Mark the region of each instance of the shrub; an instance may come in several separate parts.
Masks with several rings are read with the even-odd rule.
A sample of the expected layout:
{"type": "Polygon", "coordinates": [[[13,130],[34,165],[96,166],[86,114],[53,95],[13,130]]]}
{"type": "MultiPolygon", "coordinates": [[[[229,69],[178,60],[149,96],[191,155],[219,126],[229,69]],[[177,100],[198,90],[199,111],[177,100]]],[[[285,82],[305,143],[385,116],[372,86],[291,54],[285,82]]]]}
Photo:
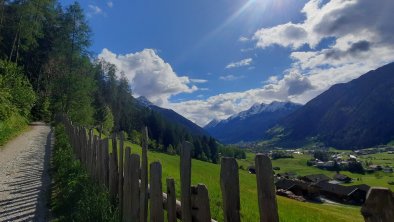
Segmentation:
{"type": "Polygon", "coordinates": [[[24,117],[28,117],[33,106],[36,98],[35,94],[30,83],[23,73],[22,69],[15,64],[7,61],[0,60],[0,104],[2,104],[0,107],[0,120],[4,120],[8,118],[13,112],[17,112],[24,117]]]}

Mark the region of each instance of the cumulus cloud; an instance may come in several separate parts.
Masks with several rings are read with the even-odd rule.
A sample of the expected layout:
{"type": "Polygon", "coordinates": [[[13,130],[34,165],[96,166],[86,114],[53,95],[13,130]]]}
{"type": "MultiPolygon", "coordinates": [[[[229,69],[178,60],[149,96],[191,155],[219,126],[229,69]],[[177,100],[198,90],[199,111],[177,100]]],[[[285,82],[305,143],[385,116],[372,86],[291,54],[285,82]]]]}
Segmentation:
{"type": "Polygon", "coordinates": [[[88,15],[92,16],[93,15],[104,14],[103,10],[99,7],[96,5],[88,5],[89,10],[88,15]]]}
{"type": "Polygon", "coordinates": [[[365,0],[333,0],[329,1],[309,0],[301,11],[305,16],[305,20],[299,23],[290,22],[272,27],[267,27],[256,31],[253,38],[256,42],[256,47],[263,49],[272,45],[277,45],[294,49],[290,56],[293,60],[292,66],[286,71],[291,72],[302,73],[309,81],[314,87],[304,91],[304,97],[297,97],[304,102],[307,101],[334,84],[348,81],[358,77],[369,70],[377,68],[394,60],[394,25],[392,21],[394,17],[394,1],[390,0],[373,1],[365,0]],[[332,44],[323,43],[317,51],[315,47],[328,38],[332,40],[332,44]],[[305,45],[309,46],[310,50],[298,51],[301,47],[305,45]]]}
{"type": "Polygon", "coordinates": [[[113,4],[114,5],[112,1],[108,1],[107,4],[107,5],[109,8],[113,8],[113,4]]]}
{"type": "Polygon", "coordinates": [[[190,79],[191,82],[196,83],[205,83],[209,81],[205,79],[204,79],[190,79]]]}
{"type": "Polygon", "coordinates": [[[198,88],[190,83],[193,82],[186,76],[178,76],[174,71],[170,65],[157,55],[156,51],[152,49],[145,49],[139,52],[122,55],[118,55],[112,52],[107,49],[103,49],[98,57],[117,66],[119,71],[124,73],[128,80],[129,80],[134,94],[144,96],[157,105],[165,105],[171,96],[182,93],[190,93],[196,91],[198,88]]]}
{"type": "Polygon", "coordinates": [[[244,66],[248,66],[252,63],[253,59],[251,58],[247,58],[236,62],[233,62],[227,65],[226,68],[227,69],[240,67],[244,66]]]}
{"type": "Polygon", "coordinates": [[[243,36],[242,35],[239,39],[240,42],[246,42],[250,40],[247,38],[248,37],[243,36]]]}
{"type": "Polygon", "coordinates": [[[219,77],[220,80],[231,81],[232,81],[244,78],[245,76],[243,75],[237,76],[230,74],[228,75],[224,75],[219,77]]]}

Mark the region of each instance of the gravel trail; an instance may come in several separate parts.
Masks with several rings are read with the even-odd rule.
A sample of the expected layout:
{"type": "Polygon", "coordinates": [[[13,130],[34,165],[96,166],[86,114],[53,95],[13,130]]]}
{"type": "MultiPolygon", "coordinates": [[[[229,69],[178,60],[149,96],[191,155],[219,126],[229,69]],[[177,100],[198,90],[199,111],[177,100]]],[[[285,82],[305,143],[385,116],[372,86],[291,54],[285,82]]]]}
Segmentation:
{"type": "Polygon", "coordinates": [[[25,132],[4,146],[0,148],[0,222],[11,221],[48,221],[48,202],[50,183],[49,173],[51,148],[54,140],[51,128],[43,123],[33,123],[30,130],[25,132]]]}

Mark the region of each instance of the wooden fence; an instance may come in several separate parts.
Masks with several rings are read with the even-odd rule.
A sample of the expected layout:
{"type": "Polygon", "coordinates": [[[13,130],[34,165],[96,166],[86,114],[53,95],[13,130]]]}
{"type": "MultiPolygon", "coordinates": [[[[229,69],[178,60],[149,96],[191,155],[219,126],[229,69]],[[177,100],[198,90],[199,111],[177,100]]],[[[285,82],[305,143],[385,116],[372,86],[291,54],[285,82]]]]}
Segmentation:
{"type": "MultiPolygon", "coordinates": [[[[211,217],[208,190],[205,184],[191,185],[191,159],[192,145],[188,142],[182,143],[180,158],[180,168],[181,201],[176,200],[175,181],[171,178],[166,179],[167,190],[163,193],[162,186],[162,167],[160,162],[150,162],[150,171],[148,175],[148,166],[147,151],[148,139],[147,128],[143,129],[142,152],[141,158],[138,154],[131,154],[131,147],[124,147],[124,140],[121,134],[118,142],[115,134],[111,139],[94,135],[93,130],[86,130],[86,128],[75,126],[63,115],[62,121],[70,138],[72,146],[77,157],[93,179],[98,183],[104,185],[108,190],[114,203],[118,203],[122,221],[133,221],[146,222],[148,218],[148,208],[150,221],[157,222],[165,221],[163,210],[167,210],[167,221],[174,222],[178,219],[185,222],[215,222],[211,217]],[[112,141],[112,150],[110,153],[109,146],[112,141]]],[[[279,221],[273,172],[270,157],[257,153],[255,160],[258,200],[259,222],[275,222],[279,221]]],[[[223,157],[221,161],[220,184],[222,195],[224,222],[241,222],[240,208],[240,195],[238,169],[238,165],[235,159],[223,157]]],[[[372,188],[368,194],[368,198],[361,210],[366,222],[387,222],[394,218],[394,197],[390,190],[381,188],[372,188]]]]}

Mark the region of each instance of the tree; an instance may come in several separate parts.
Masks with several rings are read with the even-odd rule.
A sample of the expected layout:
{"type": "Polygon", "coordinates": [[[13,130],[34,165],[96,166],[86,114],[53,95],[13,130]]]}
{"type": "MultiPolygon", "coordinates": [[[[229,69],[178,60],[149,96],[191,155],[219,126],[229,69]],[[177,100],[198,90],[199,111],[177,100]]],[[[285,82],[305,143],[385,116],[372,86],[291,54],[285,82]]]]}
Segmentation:
{"type": "Polygon", "coordinates": [[[22,69],[15,64],[7,61],[0,60],[0,99],[1,103],[0,114],[0,119],[4,120],[8,117],[14,112],[18,112],[22,117],[28,117],[36,99],[36,97],[31,85],[27,79],[23,74],[22,69]]]}
{"type": "Polygon", "coordinates": [[[105,134],[106,133],[108,135],[111,133],[114,127],[114,117],[113,117],[111,109],[107,106],[105,106],[104,109],[104,117],[102,122],[102,126],[105,134]]]}

